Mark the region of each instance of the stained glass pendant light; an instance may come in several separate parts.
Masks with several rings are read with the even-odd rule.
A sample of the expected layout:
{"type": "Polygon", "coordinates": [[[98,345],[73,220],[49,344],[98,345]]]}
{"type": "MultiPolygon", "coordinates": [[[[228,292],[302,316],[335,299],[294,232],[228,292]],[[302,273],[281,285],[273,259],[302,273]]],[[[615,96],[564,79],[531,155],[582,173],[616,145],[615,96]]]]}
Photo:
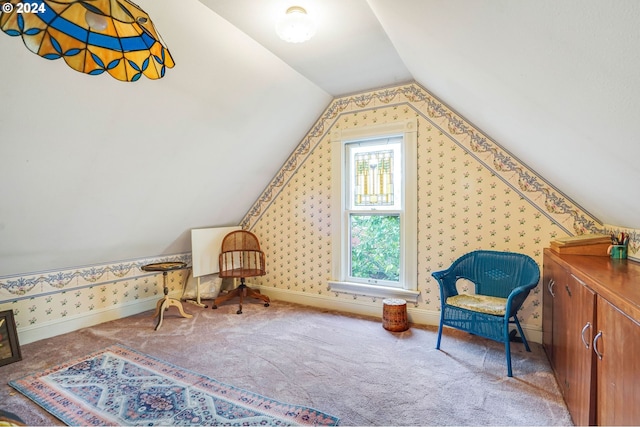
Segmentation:
{"type": "Polygon", "coordinates": [[[106,72],[120,81],[136,81],[143,75],[151,79],[158,79],[164,76],[166,69],[174,66],[173,59],[149,17],[143,10],[128,0],[5,0],[0,0],[0,29],[10,36],[21,36],[26,48],[48,60],[63,58],[70,67],[80,72],[92,75],[97,75],[106,72]]]}

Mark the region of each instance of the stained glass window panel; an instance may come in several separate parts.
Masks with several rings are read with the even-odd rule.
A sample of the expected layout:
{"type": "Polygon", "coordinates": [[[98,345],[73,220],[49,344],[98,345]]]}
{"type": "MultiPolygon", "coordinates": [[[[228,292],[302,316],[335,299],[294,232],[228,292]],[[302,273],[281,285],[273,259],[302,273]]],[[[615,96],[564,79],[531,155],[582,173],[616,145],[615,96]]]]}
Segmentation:
{"type": "Polygon", "coordinates": [[[347,203],[350,209],[361,210],[379,209],[388,210],[397,210],[401,208],[401,140],[397,138],[385,138],[378,140],[358,142],[347,144],[349,171],[349,199],[347,203]]]}
{"type": "Polygon", "coordinates": [[[354,155],[355,169],[355,177],[354,206],[392,206],[394,202],[393,169],[393,164],[394,150],[385,150],[383,151],[378,151],[358,153],[354,155]]]}

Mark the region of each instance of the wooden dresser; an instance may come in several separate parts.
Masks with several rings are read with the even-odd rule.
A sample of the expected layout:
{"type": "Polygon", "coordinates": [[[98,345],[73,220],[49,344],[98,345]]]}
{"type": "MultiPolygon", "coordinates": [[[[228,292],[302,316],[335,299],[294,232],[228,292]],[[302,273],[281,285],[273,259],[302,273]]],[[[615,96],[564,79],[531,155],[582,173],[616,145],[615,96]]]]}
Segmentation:
{"type": "Polygon", "coordinates": [[[640,263],[628,260],[613,260],[607,257],[575,255],[562,255],[545,248],[543,266],[543,343],[569,411],[576,425],[640,425],[640,263]]]}

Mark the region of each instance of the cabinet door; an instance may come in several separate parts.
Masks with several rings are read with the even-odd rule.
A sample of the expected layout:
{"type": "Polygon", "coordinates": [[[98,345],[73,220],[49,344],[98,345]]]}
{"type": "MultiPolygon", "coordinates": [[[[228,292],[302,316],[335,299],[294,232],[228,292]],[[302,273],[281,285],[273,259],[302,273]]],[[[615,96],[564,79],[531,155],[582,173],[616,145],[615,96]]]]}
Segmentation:
{"type": "Polygon", "coordinates": [[[553,343],[553,366],[559,386],[575,425],[587,425],[592,424],[595,417],[595,412],[593,408],[594,391],[591,387],[593,383],[593,354],[591,350],[591,340],[593,333],[595,310],[595,293],[576,277],[558,265],[558,269],[554,273],[555,284],[552,288],[554,296],[553,301],[553,326],[551,339],[553,343]]]}
{"type": "Polygon", "coordinates": [[[571,297],[566,290],[568,283],[568,272],[563,268],[556,264],[557,268],[554,272],[554,284],[552,288],[554,294],[553,299],[553,309],[552,313],[553,321],[553,325],[551,337],[552,343],[552,365],[554,369],[557,381],[563,396],[566,396],[567,390],[567,383],[566,379],[570,368],[569,361],[569,327],[568,322],[571,320],[569,316],[573,303],[571,297]]]}
{"type": "Polygon", "coordinates": [[[592,425],[595,418],[594,399],[596,390],[592,387],[594,378],[593,361],[594,354],[591,348],[594,331],[594,323],[596,304],[596,295],[586,284],[572,274],[568,274],[564,289],[557,289],[558,294],[566,295],[568,304],[564,311],[566,332],[566,345],[565,374],[563,379],[565,390],[564,397],[575,425],[592,425]]]}
{"type": "Polygon", "coordinates": [[[543,287],[542,291],[543,309],[542,319],[543,339],[543,346],[553,369],[556,369],[553,337],[554,319],[553,315],[555,294],[555,285],[557,280],[557,276],[562,274],[564,270],[559,264],[552,260],[546,255],[543,261],[543,287]]]}
{"type": "Polygon", "coordinates": [[[542,295],[542,344],[546,353],[552,368],[556,371],[557,367],[556,357],[560,357],[555,349],[557,342],[553,337],[558,334],[561,328],[556,326],[559,316],[554,317],[555,305],[556,292],[558,283],[565,283],[567,272],[561,265],[554,261],[546,255],[543,262],[542,295]]]}
{"type": "Polygon", "coordinates": [[[598,425],[640,425],[640,407],[639,403],[640,389],[640,324],[623,313],[603,298],[598,297],[597,306],[598,333],[594,339],[593,348],[598,357],[597,362],[597,400],[596,419],[598,425]]]}

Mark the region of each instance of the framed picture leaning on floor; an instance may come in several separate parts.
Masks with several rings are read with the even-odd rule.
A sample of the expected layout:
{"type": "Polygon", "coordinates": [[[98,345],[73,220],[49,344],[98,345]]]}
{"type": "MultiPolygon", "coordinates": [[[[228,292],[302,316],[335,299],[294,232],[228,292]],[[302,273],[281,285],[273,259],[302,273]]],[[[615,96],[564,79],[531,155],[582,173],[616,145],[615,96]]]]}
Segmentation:
{"type": "Polygon", "coordinates": [[[22,359],[14,317],[12,310],[7,310],[5,311],[0,311],[0,366],[15,362],[22,359]]]}

